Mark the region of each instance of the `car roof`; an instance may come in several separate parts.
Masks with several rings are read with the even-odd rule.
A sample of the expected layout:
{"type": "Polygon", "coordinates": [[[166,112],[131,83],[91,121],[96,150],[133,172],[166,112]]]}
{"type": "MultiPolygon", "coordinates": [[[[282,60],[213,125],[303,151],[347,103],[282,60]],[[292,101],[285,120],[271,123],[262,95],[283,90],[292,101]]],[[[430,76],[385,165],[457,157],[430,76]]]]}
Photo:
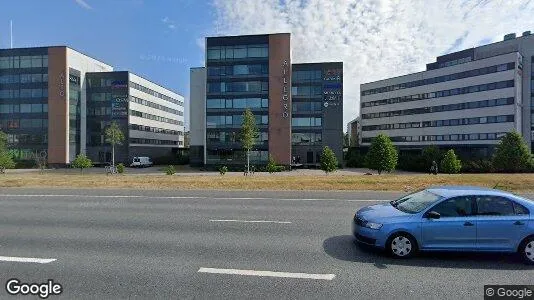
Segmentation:
{"type": "Polygon", "coordinates": [[[509,197],[516,197],[516,196],[508,192],[503,191],[484,187],[474,186],[436,186],[425,189],[428,191],[443,197],[449,197],[471,195],[475,195],[479,194],[500,196],[509,197]]]}

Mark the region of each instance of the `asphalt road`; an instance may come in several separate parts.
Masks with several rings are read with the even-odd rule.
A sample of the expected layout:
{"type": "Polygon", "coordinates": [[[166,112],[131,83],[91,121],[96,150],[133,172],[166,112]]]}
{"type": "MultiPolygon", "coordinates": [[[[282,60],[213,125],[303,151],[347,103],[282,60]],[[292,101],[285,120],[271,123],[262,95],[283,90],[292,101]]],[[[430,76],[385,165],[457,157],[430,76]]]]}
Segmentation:
{"type": "Polygon", "coordinates": [[[350,221],[355,210],[360,207],[397,197],[397,193],[355,192],[248,192],[196,191],[58,190],[0,189],[0,299],[9,298],[4,286],[9,278],[17,278],[26,283],[43,282],[52,279],[63,286],[63,294],[48,299],[86,299],[160,298],[187,299],[288,299],[411,299],[415,298],[442,299],[483,298],[483,284],[534,284],[534,268],[522,264],[517,256],[492,254],[424,254],[411,260],[397,260],[354,245],[350,232],[350,221]],[[56,259],[47,263],[8,261],[2,257],[56,259]],[[233,273],[246,273],[263,276],[228,274],[233,273]],[[242,270],[280,272],[263,273],[242,270]]]}

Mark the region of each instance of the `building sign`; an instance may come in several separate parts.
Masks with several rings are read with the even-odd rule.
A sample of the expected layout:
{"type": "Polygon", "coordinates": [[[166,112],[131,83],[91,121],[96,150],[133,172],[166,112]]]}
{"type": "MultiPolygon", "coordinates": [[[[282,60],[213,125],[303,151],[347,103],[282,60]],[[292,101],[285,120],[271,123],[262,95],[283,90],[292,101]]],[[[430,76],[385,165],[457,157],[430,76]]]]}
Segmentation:
{"type": "Polygon", "coordinates": [[[111,83],[111,87],[114,88],[127,88],[128,86],[127,82],[125,81],[120,80],[116,80],[111,83]]]}
{"type": "Polygon", "coordinates": [[[112,116],[115,117],[127,117],[128,115],[128,103],[129,99],[128,95],[116,94],[118,95],[112,95],[112,116]]]}
{"type": "Polygon", "coordinates": [[[80,78],[77,76],[69,74],[69,83],[74,85],[79,86],[80,84],[80,78]]]}
{"type": "Polygon", "coordinates": [[[63,72],[61,72],[59,78],[59,95],[60,97],[64,97],[65,95],[65,77],[65,73],[63,72]]]}
{"type": "Polygon", "coordinates": [[[326,81],[341,81],[342,69],[328,69],[324,71],[324,78],[322,78],[326,81]]]}
{"type": "Polygon", "coordinates": [[[289,116],[289,91],[288,84],[289,86],[288,74],[289,64],[287,59],[285,59],[282,64],[282,81],[283,85],[282,100],[283,109],[282,112],[283,118],[288,118],[289,116]]]}

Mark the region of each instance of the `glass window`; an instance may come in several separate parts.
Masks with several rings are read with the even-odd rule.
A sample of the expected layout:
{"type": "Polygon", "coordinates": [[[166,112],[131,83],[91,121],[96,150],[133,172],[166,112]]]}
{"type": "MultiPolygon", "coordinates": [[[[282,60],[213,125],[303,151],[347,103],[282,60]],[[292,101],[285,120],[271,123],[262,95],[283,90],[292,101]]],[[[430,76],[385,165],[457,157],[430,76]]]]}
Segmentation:
{"type": "Polygon", "coordinates": [[[41,113],[42,111],[42,104],[31,104],[31,112],[34,113],[41,113]]]}
{"type": "Polygon", "coordinates": [[[529,210],[522,205],[515,202],[513,202],[514,210],[516,215],[527,215],[529,214],[529,210]]]}
{"type": "Polygon", "coordinates": [[[208,54],[208,59],[212,59],[217,60],[221,58],[221,53],[220,49],[208,49],[207,56],[208,54]]]}
{"type": "Polygon", "coordinates": [[[423,210],[437,201],[442,197],[432,193],[424,190],[405,196],[397,200],[392,201],[391,205],[399,210],[409,213],[417,213],[423,210]]]}
{"type": "Polygon", "coordinates": [[[39,68],[42,67],[42,57],[40,56],[32,56],[31,61],[31,67],[35,68],[39,68]]]}
{"type": "Polygon", "coordinates": [[[20,112],[23,113],[30,113],[31,111],[31,104],[20,104],[20,112]]]}
{"type": "Polygon", "coordinates": [[[235,47],[234,50],[233,55],[234,53],[234,58],[238,59],[239,58],[246,58],[247,54],[247,49],[244,47],[235,47]]]}
{"type": "Polygon", "coordinates": [[[441,217],[461,217],[474,215],[473,214],[472,206],[473,208],[473,202],[471,198],[467,197],[458,197],[446,200],[433,207],[431,210],[439,213],[441,217]]]}
{"type": "Polygon", "coordinates": [[[20,68],[30,68],[32,66],[32,62],[31,57],[27,56],[21,56],[20,59],[20,68]]]}
{"type": "Polygon", "coordinates": [[[476,199],[477,202],[478,212],[479,215],[513,215],[515,214],[513,202],[503,197],[491,196],[478,196],[476,199]]]}

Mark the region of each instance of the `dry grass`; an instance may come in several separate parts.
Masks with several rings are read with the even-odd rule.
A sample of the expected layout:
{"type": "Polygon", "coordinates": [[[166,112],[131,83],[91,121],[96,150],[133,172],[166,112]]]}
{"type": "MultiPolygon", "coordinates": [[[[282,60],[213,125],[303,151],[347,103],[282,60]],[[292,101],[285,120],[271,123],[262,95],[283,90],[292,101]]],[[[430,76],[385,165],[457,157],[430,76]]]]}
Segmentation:
{"type": "Polygon", "coordinates": [[[434,176],[428,175],[379,175],[367,176],[361,175],[295,176],[290,175],[280,176],[275,175],[250,177],[236,176],[197,176],[178,174],[174,176],[158,175],[148,175],[108,176],[101,174],[41,174],[33,173],[5,174],[0,176],[0,187],[49,187],[72,188],[123,188],[146,189],[187,189],[191,190],[200,189],[251,190],[367,190],[394,191],[410,191],[433,185],[471,185],[491,187],[518,192],[534,192],[534,174],[477,174],[443,175],[434,176]]]}

